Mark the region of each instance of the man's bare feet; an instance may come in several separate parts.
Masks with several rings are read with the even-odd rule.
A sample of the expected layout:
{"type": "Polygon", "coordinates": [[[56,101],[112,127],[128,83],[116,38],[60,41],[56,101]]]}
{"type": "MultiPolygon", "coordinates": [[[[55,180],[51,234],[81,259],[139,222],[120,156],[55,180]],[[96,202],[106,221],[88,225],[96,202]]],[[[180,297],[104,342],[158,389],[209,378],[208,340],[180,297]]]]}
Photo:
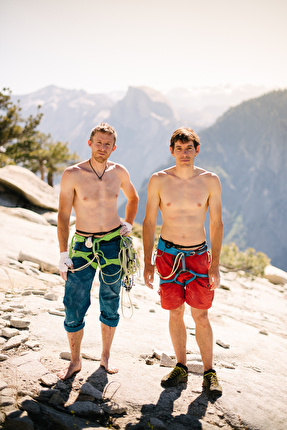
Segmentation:
{"type": "Polygon", "coordinates": [[[107,373],[112,374],[118,373],[119,369],[116,367],[109,364],[109,358],[105,359],[102,357],[101,359],[100,366],[104,368],[105,369],[107,373]]]}
{"type": "Polygon", "coordinates": [[[68,366],[67,366],[56,374],[62,380],[64,380],[70,378],[73,374],[77,373],[81,370],[82,364],[80,360],[79,362],[75,363],[70,362],[68,366]]]}

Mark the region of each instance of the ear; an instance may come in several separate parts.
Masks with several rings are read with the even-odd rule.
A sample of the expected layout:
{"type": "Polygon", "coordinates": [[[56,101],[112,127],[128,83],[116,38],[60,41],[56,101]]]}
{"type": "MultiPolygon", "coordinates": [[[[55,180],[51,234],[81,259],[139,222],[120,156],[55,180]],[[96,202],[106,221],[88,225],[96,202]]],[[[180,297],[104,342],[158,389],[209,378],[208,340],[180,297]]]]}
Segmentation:
{"type": "Polygon", "coordinates": [[[169,149],[170,147],[170,152],[173,157],[174,157],[174,150],[170,145],[169,149]]]}
{"type": "Polygon", "coordinates": [[[92,141],[90,140],[88,140],[88,144],[91,148],[92,141]]]}
{"type": "Polygon", "coordinates": [[[199,143],[196,149],[196,157],[199,153],[200,149],[200,145],[199,143]]]}
{"type": "Polygon", "coordinates": [[[112,152],[114,152],[117,147],[117,145],[115,144],[112,149],[112,152]]]}

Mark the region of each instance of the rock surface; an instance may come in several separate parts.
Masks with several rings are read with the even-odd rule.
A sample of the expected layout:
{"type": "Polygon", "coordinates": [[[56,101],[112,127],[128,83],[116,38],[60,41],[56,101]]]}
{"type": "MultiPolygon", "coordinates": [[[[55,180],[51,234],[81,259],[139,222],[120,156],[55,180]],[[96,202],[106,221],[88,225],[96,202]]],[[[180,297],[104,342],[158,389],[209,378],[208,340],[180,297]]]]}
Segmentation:
{"type": "Polygon", "coordinates": [[[4,187],[12,192],[22,195],[32,204],[38,207],[53,211],[58,211],[58,195],[54,188],[50,186],[28,170],[19,166],[8,165],[0,169],[0,182],[4,187]]]}
{"type": "MultiPolygon", "coordinates": [[[[286,405],[287,391],[287,377],[282,370],[287,357],[287,284],[271,284],[267,279],[257,278],[252,280],[234,273],[222,272],[222,287],[217,290],[214,303],[209,313],[214,333],[214,355],[215,367],[223,388],[223,395],[216,399],[209,398],[202,388],[202,365],[195,337],[194,323],[187,308],[185,316],[188,338],[188,355],[189,379],[187,384],[180,384],[176,388],[162,389],[160,379],[170,371],[175,359],[168,331],[168,313],[160,307],[156,281],[154,290],[148,290],[139,276],[130,294],[133,305],[130,309],[127,293],[123,292],[120,322],[116,332],[112,350],[112,362],[121,369],[118,374],[108,375],[100,365],[101,343],[98,295],[99,282],[95,279],[92,294],[92,304],[87,314],[83,346],[83,369],[67,381],[60,381],[55,374],[67,364],[69,347],[63,325],[64,315],[62,302],[64,289],[63,280],[56,274],[47,273],[18,260],[19,253],[24,251],[28,260],[28,248],[36,252],[39,260],[46,260],[48,254],[58,260],[58,249],[55,227],[36,223],[0,211],[0,222],[3,245],[0,250],[0,414],[0,428],[34,430],[113,428],[132,430],[140,429],[175,430],[191,429],[212,430],[218,429],[285,430],[287,419],[286,405]]],[[[135,239],[135,244],[142,259],[141,243],[135,239]]]]}

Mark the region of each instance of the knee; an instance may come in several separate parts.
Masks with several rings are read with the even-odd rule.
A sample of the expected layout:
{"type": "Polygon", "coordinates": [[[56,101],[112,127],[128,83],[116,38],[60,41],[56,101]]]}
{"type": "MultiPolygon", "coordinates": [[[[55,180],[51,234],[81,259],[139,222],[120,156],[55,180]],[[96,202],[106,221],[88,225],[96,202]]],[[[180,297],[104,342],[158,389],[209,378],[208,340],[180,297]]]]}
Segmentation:
{"type": "Polygon", "coordinates": [[[184,305],[181,306],[175,309],[171,310],[170,311],[170,320],[173,321],[179,321],[183,319],[184,315],[184,305]]]}
{"type": "Polygon", "coordinates": [[[201,325],[199,326],[205,327],[209,325],[208,311],[206,310],[205,310],[201,312],[192,313],[192,316],[196,325],[201,325]]]}

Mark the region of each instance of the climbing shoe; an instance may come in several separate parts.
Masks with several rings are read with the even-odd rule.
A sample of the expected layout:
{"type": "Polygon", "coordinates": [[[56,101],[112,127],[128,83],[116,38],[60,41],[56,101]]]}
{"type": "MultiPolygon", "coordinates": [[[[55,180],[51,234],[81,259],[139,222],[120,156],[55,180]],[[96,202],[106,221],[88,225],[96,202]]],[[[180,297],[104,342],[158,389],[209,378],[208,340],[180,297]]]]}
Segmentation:
{"type": "Polygon", "coordinates": [[[218,396],[222,394],[222,388],[218,381],[218,379],[216,373],[217,372],[212,369],[209,370],[204,372],[203,383],[203,385],[206,389],[208,393],[213,395],[218,396]]]}
{"type": "Polygon", "coordinates": [[[163,377],[161,381],[161,385],[164,387],[171,387],[175,386],[181,382],[185,382],[186,383],[188,379],[188,368],[184,365],[180,363],[177,363],[173,370],[167,375],[163,377]]]}

